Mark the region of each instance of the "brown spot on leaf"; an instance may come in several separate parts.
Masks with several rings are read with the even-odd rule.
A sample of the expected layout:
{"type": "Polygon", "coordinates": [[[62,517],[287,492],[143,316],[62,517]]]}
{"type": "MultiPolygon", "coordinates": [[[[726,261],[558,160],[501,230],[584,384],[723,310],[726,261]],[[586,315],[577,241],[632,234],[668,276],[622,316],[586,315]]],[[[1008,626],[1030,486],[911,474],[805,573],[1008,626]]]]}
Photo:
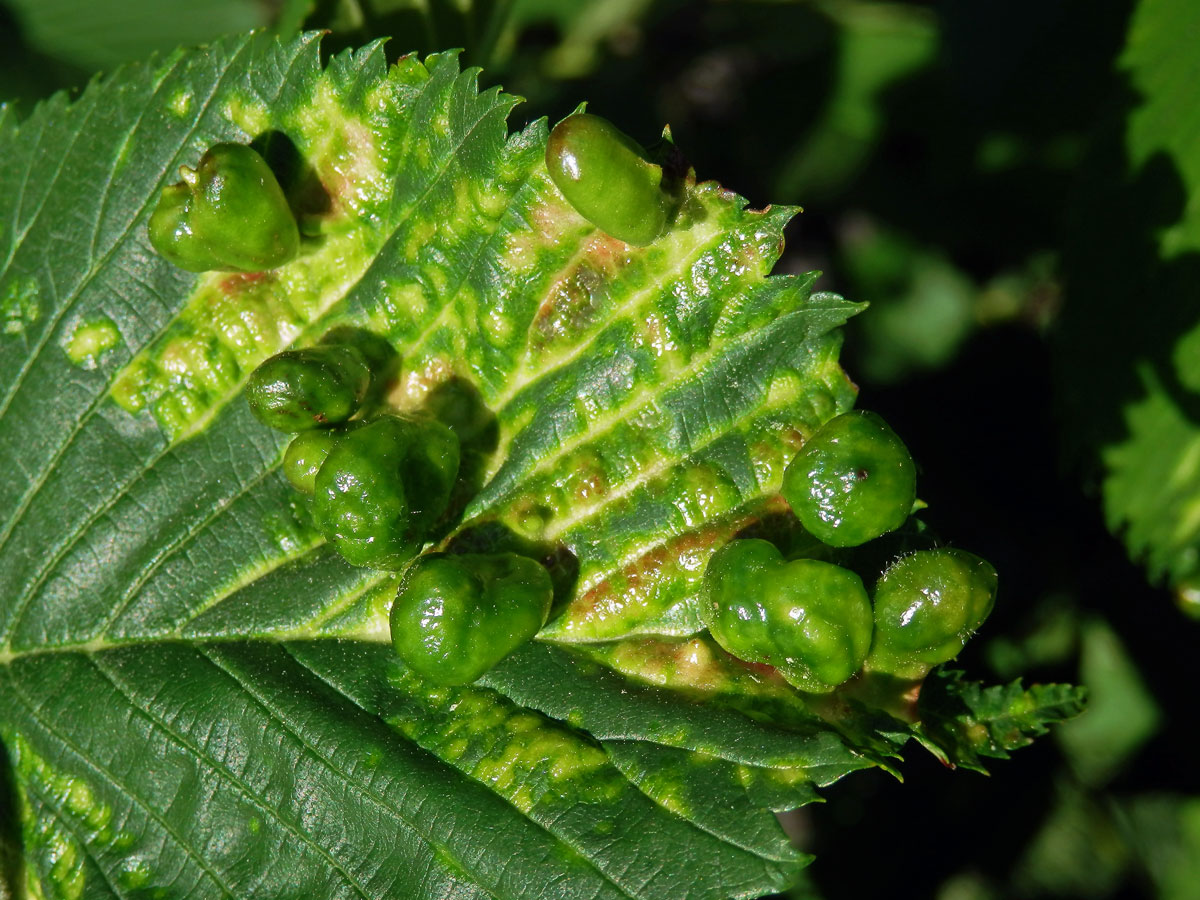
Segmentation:
{"type": "Polygon", "coordinates": [[[563,276],[550,288],[535,317],[533,324],[533,342],[535,346],[542,346],[587,330],[595,321],[606,305],[607,291],[607,281],[604,275],[586,263],[580,263],[573,271],[563,276]]]}
{"type": "Polygon", "coordinates": [[[264,280],[269,277],[269,272],[258,272],[234,273],[222,276],[219,282],[219,289],[225,296],[232,296],[242,293],[246,288],[264,280]]]}

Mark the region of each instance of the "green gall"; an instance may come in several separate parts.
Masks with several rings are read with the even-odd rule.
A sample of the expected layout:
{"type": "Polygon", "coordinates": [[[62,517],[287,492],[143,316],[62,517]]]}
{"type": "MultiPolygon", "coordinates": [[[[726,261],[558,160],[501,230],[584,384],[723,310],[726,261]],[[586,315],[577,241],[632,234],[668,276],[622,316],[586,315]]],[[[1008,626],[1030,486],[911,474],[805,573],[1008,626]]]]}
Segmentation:
{"type": "Polygon", "coordinates": [[[361,353],[369,368],[373,382],[385,381],[394,375],[399,363],[399,356],[391,343],[384,337],[368,330],[350,325],[342,325],[333,328],[324,334],[319,343],[323,345],[337,345],[351,347],[361,353]]]}
{"type": "Polygon", "coordinates": [[[812,559],[784,560],[779,550],[767,540],[750,539],[732,541],[712,556],[705,573],[702,616],[714,639],[727,651],[745,661],[775,666],[790,683],[807,692],[828,692],[857,673],[867,655],[872,639],[872,608],[866,591],[858,575],[830,563],[812,559]]]}
{"type": "Polygon", "coordinates": [[[787,467],[781,492],[804,527],[822,542],[837,547],[857,546],[900,527],[908,517],[916,497],[916,469],[910,454],[898,435],[878,416],[869,412],[855,411],[833,418],[813,434],[787,467]]]}
{"type": "Polygon", "coordinates": [[[188,184],[181,182],[163,187],[158,204],[149,221],[148,230],[151,243],[156,251],[174,265],[188,271],[199,272],[223,268],[215,258],[207,242],[197,237],[190,225],[190,210],[193,192],[188,184]]]}
{"type": "Polygon", "coordinates": [[[905,678],[921,678],[933,666],[954,658],[991,612],[997,589],[997,575],[994,568],[983,559],[961,550],[942,548],[916,552],[897,561],[879,578],[874,591],[875,636],[868,662],[869,668],[905,678]]]}
{"type": "Polygon", "coordinates": [[[447,507],[459,466],[459,445],[454,433],[440,423],[385,415],[348,433],[336,441],[318,472],[314,484],[314,514],[318,527],[348,562],[355,565],[384,569],[400,569],[415,555],[447,507]]]}
{"type": "Polygon", "coordinates": [[[289,433],[293,433],[344,422],[357,412],[371,383],[370,371],[361,354],[349,346],[319,346],[283,352],[271,357],[254,370],[247,383],[247,400],[254,415],[265,425],[289,433]]]}
{"type": "Polygon", "coordinates": [[[306,494],[313,494],[315,487],[315,480],[318,472],[339,436],[333,429],[309,430],[301,433],[290,442],[285,452],[282,466],[284,475],[294,488],[306,494]]]}
{"type": "Polygon", "coordinates": [[[180,167],[182,182],[165,186],[147,227],[151,243],[157,252],[178,267],[195,272],[216,270],[254,272],[276,268],[294,259],[299,250],[299,231],[281,187],[263,157],[247,145],[223,143],[211,147],[201,158],[196,168],[180,167]]]}
{"type": "Polygon", "coordinates": [[[474,681],[538,632],[549,614],[553,593],[550,575],[537,561],[511,553],[453,556],[434,554],[418,558],[406,572],[390,614],[391,636],[394,647],[407,666],[425,678],[441,685],[459,685],[474,681]]]}
{"type": "Polygon", "coordinates": [[[645,246],[654,241],[665,229],[672,203],[662,186],[663,170],[649,159],[644,148],[602,117],[581,113],[569,116],[556,125],[549,136],[545,158],[550,177],[566,199],[580,214],[606,234],[635,246],[645,246]]]}

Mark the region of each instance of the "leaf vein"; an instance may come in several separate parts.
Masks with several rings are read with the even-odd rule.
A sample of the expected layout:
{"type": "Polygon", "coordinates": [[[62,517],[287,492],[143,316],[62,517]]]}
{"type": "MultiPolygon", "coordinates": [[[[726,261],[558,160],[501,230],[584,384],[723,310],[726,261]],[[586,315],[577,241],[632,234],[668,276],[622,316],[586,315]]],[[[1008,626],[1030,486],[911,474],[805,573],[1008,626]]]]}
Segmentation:
{"type": "MultiPolygon", "coordinates": [[[[0,550],[2,550],[63,456],[108,396],[108,392],[104,391],[97,394],[46,464],[36,481],[29,486],[0,535],[0,550]]],[[[138,221],[151,202],[152,193],[130,218],[131,225],[116,239],[99,267],[95,266],[47,327],[37,346],[32,351],[0,405],[0,425],[2,425],[12,401],[18,393],[34,362],[39,357],[49,340],[52,333],[96,274],[128,234],[133,222],[138,221]]],[[[10,638],[14,621],[23,614],[23,606],[29,602],[26,598],[17,608],[0,633],[5,640],[5,647],[11,649],[10,638]]],[[[201,111],[208,108],[226,76],[227,70],[222,74],[201,111]]],[[[180,149],[195,134],[201,117],[198,113],[196,123],[180,144],[180,149]]],[[[165,333],[177,317],[171,316],[162,326],[155,339],[165,333]]],[[[169,451],[170,444],[150,462],[151,466],[169,451]]],[[[145,474],[145,469],[127,483],[127,487],[135,483],[145,474]]],[[[83,524],[81,532],[96,521],[93,516],[83,524]]],[[[65,553],[78,539],[78,534],[63,548],[65,553]]],[[[60,556],[51,561],[51,565],[57,562],[60,556]]],[[[166,175],[164,170],[159,179],[166,175]]]]}
{"type": "MultiPolygon", "coordinates": [[[[176,67],[160,74],[148,99],[142,104],[137,117],[127,131],[117,151],[112,157],[114,161],[119,160],[124,149],[131,145],[134,137],[159,94],[167,78],[176,67]]],[[[110,172],[101,195],[90,242],[88,260],[94,259],[97,251],[97,242],[102,229],[102,225],[112,191],[116,166],[110,172]]]]}
{"type": "Polygon", "coordinates": [[[49,791],[44,790],[32,780],[26,780],[27,789],[36,794],[42,803],[51,810],[53,816],[74,839],[92,861],[104,880],[112,894],[118,898],[126,896],[118,887],[99,860],[92,847],[81,834],[77,827],[65,814],[63,807],[49,791]]]}
{"type": "MultiPolygon", "coordinates": [[[[289,821],[246,783],[228,766],[222,764],[201,745],[191,740],[175,728],[165,719],[140,703],[131,690],[102,666],[95,654],[87,654],[86,658],[92,665],[126,700],[133,709],[162,731],[167,736],[207,766],[213,773],[227,781],[239,794],[262,811],[267,817],[275,820],[289,833],[323,857],[364,900],[372,900],[371,895],[329,851],[296,825],[289,821]]],[[[206,657],[203,648],[197,648],[206,657]]]]}
{"type": "MultiPolygon", "coordinates": [[[[67,158],[74,148],[83,130],[95,109],[93,102],[80,119],[78,127],[59,157],[58,163],[45,194],[29,219],[27,225],[18,232],[10,246],[8,255],[0,271],[5,271],[15,258],[28,234],[36,223],[52,192],[52,186],[61,174],[66,164],[67,158]]],[[[42,126],[29,155],[30,164],[22,181],[19,196],[14,208],[13,223],[19,223],[24,204],[25,192],[34,163],[40,156],[39,148],[48,131],[48,126],[53,120],[48,116],[43,116],[41,122],[42,126]]]]}
{"type": "MultiPolygon", "coordinates": [[[[749,333],[718,347],[710,347],[652,387],[645,387],[630,395],[617,406],[589,424],[588,428],[559,442],[555,452],[543,456],[487,506],[494,507],[517,493],[535,477],[564,459],[572,450],[597,442],[619,424],[627,422],[643,409],[647,408],[720,356],[726,355],[742,344],[762,339],[759,333],[749,333]]],[[[642,484],[675,466],[679,461],[665,460],[654,466],[641,468],[637,476],[613,491],[599,496],[594,503],[577,506],[571,515],[558,518],[546,532],[547,539],[553,539],[617,499],[630,493],[642,484]]],[[[724,433],[709,427],[710,437],[695,445],[691,435],[687,435],[688,455],[696,454],[722,437],[724,433]]],[[[739,424],[773,408],[751,407],[743,415],[730,418],[730,425],[739,424]]],[[[804,311],[798,311],[792,315],[801,315],[804,311]]]]}
{"type": "Polygon", "coordinates": [[[101,763],[84,752],[79,746],[40,715],[37,708],[17,684],[16,679],[10,676],[8,680],[13,688],[13,693],[27,710],[30,718],[50,736],[58,741],[86,765],[90,766],[146,812],[147,816],[158,824],[164,833],[170,837],[227,896],[233,896],[233,892],[207,863],[196,848],[182,838],[168,822],[150,804],[135,793],[101,763]]]}
{"type": "MultiPolygon", "coordinates": [[[[194,646],[211,664],[245,692],[269,718],[273,720],[316,760],[350,784],[355,783],[349,773],[336,764],[332,759],[323,754],[314,746],[277,710],[272,708],[253,687],[215,657],[205,645],[194,646]]],[[[365,783],[361,783],[361,792],[381,809],[391,814],[397,821],[410,829],[429,845],[455,861],[470,878],[479,883],[479,879],[466,867],[462,860],[447,847],[433,839],[432,835],[418,827],[415,819],[411,818],[400,808],[378,793],[365,783]]],[[[281,644],[280,648],[307,671],[313,671],[293,654],[286,645],[281,644]]],[[[499,900],[500,895],[489,889],[488,893],[499,900]]]]}
{"type": "Polygon", "coordinates": [[[676,280],[697,263],[704,254],[712,249],[712,243],[723,239],[727,236],[718,229],[713,229],[694,245],[691,254],[682,256],[680,262],[659,277],[652,280],[647,287],[632,292],[612,308],[611,312],[602,318],[602,323],[579,337],[580,341],[567,352],[551,360],[543,360],[535,369],[529,369],[532,359],[528,347],[523,365],[524,373],[514,378],[512,385],[496,399],[497,408],[502,409],[527,387],[542,380],[550,374],[560,370],[579,357],[620,318],[635,309],[642,300],[656,296],[663,289],[663,285],[676,280]]]}
{"type": "MultiPolygon", "coordinates": [[[[26,361],[0,405],[0,423],[4,420],[13,399],[21,388],[34,362],[40,355],[54,330],[74,305],[83,292],[97,276],[107,262],[130,234],[134,223],[139,221],[156,195],[152,191],[132,213],[127,226],[115,239],[103,258],[91,265],[87,274],[74,289],[67,301],[46,326],[42,337],[26,361]]],[[[238,52],[222,72],[198,113],[194,124],[179,144],[179,149],[171,156],[172,160],[195,134],[203,117],[233,67],[233,62],[249,45],[244,42],[238,52]]],[[[165,168],[156,181],[160,181],[168,174],[165,168]]]]}
{"type": "MultiPolygon", "coordinates": [[[[96,634],[103,635],[125,611],[141,589],[165,563],[175,556],[190,543],[210,524],[223,514],[238,500],[269,477],[277,469],[277,464],[268,467],[247,482],[237,491],[214,506],[208,515],[190,525],[186,531],[172,542],[158,549],[145,569],[125,592],[108,618],[96,634]]],[[[285,556],[284,561],[290,558],[285,556]]]]}

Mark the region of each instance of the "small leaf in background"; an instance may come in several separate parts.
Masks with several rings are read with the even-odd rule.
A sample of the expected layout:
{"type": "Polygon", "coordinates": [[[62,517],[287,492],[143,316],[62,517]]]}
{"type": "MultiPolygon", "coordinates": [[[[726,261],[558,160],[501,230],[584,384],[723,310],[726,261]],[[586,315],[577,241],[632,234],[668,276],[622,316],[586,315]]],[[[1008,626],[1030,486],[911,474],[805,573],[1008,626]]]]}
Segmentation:
{"type": "Polygon", "coordinates": [[[872,315],[859,317],[849,327],[848,358],[851,369],[871,385],[892,385],[924,372],[944,368],[978,329],[1016,320],[1044,330],[1057,312],[1059,292],[1052,256],[1039,255],[979,285],[939,250],[918,244],[902,232],[882,227],[863,213],[843,216],[838,235],[838,264],[847,292],[869,305],[872,315]]]}
{"type": "Polygon", "coordinates": [[[287,35],[284,25],[302,20],[305,28],[330,30],[324,48],[329,52],[345,49],[384,37],[399,43],[391,51],[428,53],[449,48],[462,48],[467,64],[490,67],[496,58],[497,44],[503,40],[512,22],[520,27],[519,2],[515,0],[331,0],[327,2],[308,1],[306,10],[300,9],[305,0],[289,0],[288,6],[280,13],[276,33],[287,35]]]}
{"type": "Polygon", "coordinates": [[[935,55],[938,35],[934,20],[925,9],[899,4],[874,4],[837,2],[823,5],[839,30],[834,88],[825,99],[825,107],[809,126],[808,136],[782,161],[774,188],[780,196],[804,198],[806,203],[821,204],[841,189],[860,170],[874,150],[884,126],[883,92],[929,65],[935,55]]]}
{"type": "Polygon", "coordinates": [[[99,0],[2,0],[15,18],[25,39],[32,48],[52,58],[69,63],[85,71],[110,70],[119,64],[144,57],[153,52],[167,52],[182,44],[200,44],[228,34],[265,26],[271,22],[272,4],[258,0],[192,0],[186,3],[163,3],[156,0],[99,0]]]}
{"type": "Polygon", "coordinates": [[[538,60],[540,72],[549,79],[573,79],[594,71],[600,61],[605,45],[632,48],[636,43],[639,22],[654,5],[653,0],[515,0],[509,26],[504,32],[498,54],[500,64],[510,63],[516,41],[521,31],[530,27],[552,25],[558,29],[559,41],[538,60]]]}
{"type": "Polygon", "coordinates": [[[1119,771],[1157,730],[1160,724],[1160,713],[1154,698],[1144,683],[1136,665],[1130,658],[1117,635],[1106,623],[1097,620],[1083,624],[1081,641],[1080,681],[1089,687],[1088,714],[1059,728],[1056,735],[1080,780],[1089,785],[1099,786],[1119,771]]]}
{"type": "Polygon", "coordinates": [[[1012,678],[1023,672],[1066,663],[1077,654],[1079,623],[1079,612],[1066,596],[1052,595],[1042,599],[1034,609],[1026,627],[1015,634],[998,636],[985,644],[989,667],[1002,678],[1012,678]]]}
{"type": "Polygon", "coordinates": [[[871,305],[872,314],[858,325],[854,353],[856,359],[855,372],[875,383],[895,382],[914,370],[935,368],[946,364],[977,325],[975,302],[978,290],[968,278],[940,254],[917,246],[900,234],[881,229],[861,216],[844,222],[839,249],[844,256],[843,270],[848,290],[871,305]]]}
{"type": "Polygon", "coordinates": [[[1123,804],[1123,815],[1120,820],[1131,843],[1140,853],[1161,900],[1193,900],[1197,895],[1197,887],[1200,883],[1200,797],[1165,794],[1147,794],[1132,798],[1123,804]]]}
{"type": "Polygon", "coordinates": [[[1120,887],[1132,859],[1127,842],[1111,815],[1103,798],[1098,798],[1066,781],[1057,785],[1053,805],[1010,874],[1012,894],[1019,897],[1053,896],[1108,897],[1120,887]]]}

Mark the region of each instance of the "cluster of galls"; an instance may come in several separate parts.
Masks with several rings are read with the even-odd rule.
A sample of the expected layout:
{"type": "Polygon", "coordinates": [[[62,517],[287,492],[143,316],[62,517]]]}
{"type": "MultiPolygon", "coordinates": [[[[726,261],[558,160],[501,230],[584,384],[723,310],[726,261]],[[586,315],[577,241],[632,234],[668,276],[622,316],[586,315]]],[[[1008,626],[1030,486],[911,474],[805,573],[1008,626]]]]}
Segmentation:
{"type": "Polygon", "coordinates": [[[455,432],[433,419],[393,414],[361,415],[365,399],[387,374],[393,353],[385,340],[355,329],[341,328],[328,333],[316,347],[282,352],[268,359],[251,374],[247,391],[250,408],[262,423],[295,435],[284,454],[283,473],[296,489],[312,497],[313,518],[329,542],[350,564],[386,570],[406,570],[391,612],[392,641],[399,654],[414,671],[440,684],[463,684],[474,680],[540,630],[549,613],[553,592],[549,573],[537,561],[513,554],[427,555],[414,559],[446,511],[459,468],[460,448],[455,432]]]}
{"type": "MultiPolygon", "coordinates": [[[[549,614],[553,591],[549,573],[535,560],[513,554],[427,555],[413,561],[445,513],[459,469],[460,447],[455,433],[436,420],[387,413],[364,416],[367,400],[390,379],[395,352],[386,340],[354,328],[333,329],[314,347],[286,351],[268,359],[252,373],[247,390],[251,410],[265,425],[296,435],[286,449],[282,470],[295,489],[311,496],[314,519],[330,543],[350,564],[388,570],[406,570],[391,612],[392,639],[397,651],[413,670],[436,682],[455,685],[472,681],[539,631],[549,614]]],[[[164,188],[147,227],[151,243],[162,256],[184,270],[259,272],[287,264],[300,253],[300,231],[283,189],[263,157],[250,146],[223,142],[209,149],[194,168],[180,167],[182,181],[164,188]]]]}
{"type": "MultiPolygon", "coordinates": [[[[808,558],[785,561],[779,549],[765,540],[735,540],[716,553],[706,569],[702,616],[713,637],[728,651],[743,660],[771,665],[796,687],[809,692],[829,692],[864,668],[906,679],[920,679],[935,665],[955,657],[992,609],[996,588],[996,571],[985,561],[961,550],[925,549],[896,560],[875,582],[872,602],[858,573],[830,561],[808,558]]],[[[915,467],[905,445],[877,415],[857,412],[836,417],[812,436],[786,470],[783,494],[807,532],[832,548],[856,547],[903,526],[915,502],[915,467]]],[[[664,170],[645,149],[602,118],[579,113],[563,120],[551,131],[545,159],[551,178],[574,209],[601,230],[636,247],[650,244],[662,234],[678,206],[678,195],[664,179],[664,170]]]]}
{"type": "MultiPolygon", "coordinates": [[[[860,576],[850,569],[822,559],[806,558],[785,561],[779,549],[767,540],[734,540],[715,554],[706,570],[703,615],[712,635],[728,652],[744,660],[772,665],[791,683],[806,692],[829,692],[864,669],[916,681],[936,665],[954,658],[991,611],[998,581],[993,567],[983,559],[954,548],[923,549],[895,560],[877,579],[870,597],[860,576]]],[[[915,468],[907,448],[881,418],[869,412],[852,412],[831,419],[808,440],[785,472],[783,494],[805,530],[832,548],[855,548],[902,526],[915,503],[915,468]]]]}
{"type": "MultiPolygon", "coordinates": [[[[549,574],[536,560],[514,554],[416,556],[445,514],[459,469],[460,447],[454,431],[432,419],[386,414],[363,416],[364,401],[389,378],[395,352],[383,338],[342,327],[311,348],[286,351],[267,360],[251,376],[248,392],[251,409],[264,424],[296,435],[285,452],[284,473],[294,488],[311,496],[315,520],[331,544],[353,565],[405,571],[390,617],[394,647],[413,670],[438,683],[460,684],[472,681],[539,631],[549,614],[553,591],[549,574]]],[[[716,642],[742,660],[771,665],[796,687],[809,692],[829,692],[864,669],[906,679],[921,679],[932,666],[954,658],[992,609],[997,575],[986,561],[957,549],[926,549],[897,559],[877,578],[871,597],[854,570],[820,558],[785,559],[778,548],[765,540],[734,540],[715,554],[706,569],[702,616],[716,642]]],[[[264,159],[248,145],[218,144],[205,153],[195,169],[181,168],[183,181],[165,188],[149,224],[151,243],[168,260],[187,270],[261,271],[288,263],[299,252],[299,230],[284,193],[264,159]]],[[[915,466],[904,444],[877,415],[855,412],[833,418],[810,438],[785,472],[783,493],[805,530],[831,548],[855,548],[902,526],[915,503],[915,466]]],[[[632,246],[646,246],[661,236],[680,206],[680,190],[646,149],[599,117],[577,113],[561,121],[550,134],[545,158],[549,175],[571,206],[598,229],[632,246]]]]}

